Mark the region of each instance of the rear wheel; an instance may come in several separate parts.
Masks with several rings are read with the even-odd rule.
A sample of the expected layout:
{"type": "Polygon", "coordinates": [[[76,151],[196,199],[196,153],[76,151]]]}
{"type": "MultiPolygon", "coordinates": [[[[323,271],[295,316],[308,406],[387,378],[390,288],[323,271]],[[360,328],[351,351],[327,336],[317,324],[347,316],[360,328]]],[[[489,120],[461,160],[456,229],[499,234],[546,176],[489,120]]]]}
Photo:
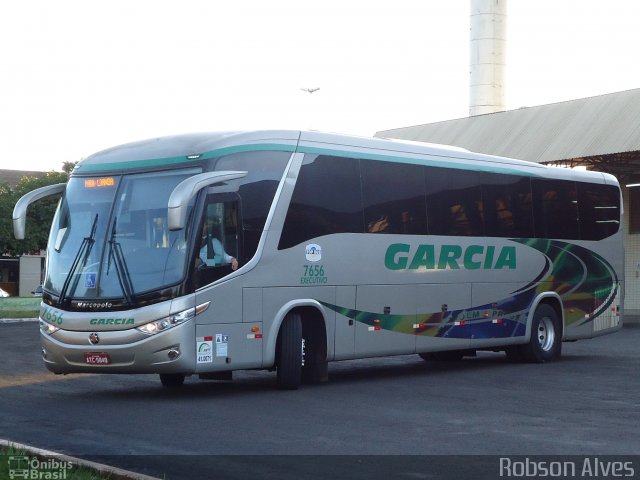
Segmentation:
{"type": "Polygon", "coordinates": [[[182,386],[185,380],[185,376],[181,374],[160,374],[160,379],[161,383],[164,387],[171,388],[177,388],[182,386]]]}
{"type": "Polygon", "coordinates": [[[294,390],[299,388],[301,382],[302,366],[302,324],[300,315],[296,313],[289,313],[285,318],[280,328],[278,339],[278,343],[276,363],[277,377],[277,388],[287,390],[294,390]]]}
{"type": "Polygon", "coordinates": [[[522,360],[532,363],[541,363],[553,360],[560,357],[562,344],[561,341],[561,326],[559,318],[554,308],[546,304],[542,304],[537,307],[533,319],[531,327],[531,336],[529,342],[523,345],[517,346],[517,350],[522,360]]]}

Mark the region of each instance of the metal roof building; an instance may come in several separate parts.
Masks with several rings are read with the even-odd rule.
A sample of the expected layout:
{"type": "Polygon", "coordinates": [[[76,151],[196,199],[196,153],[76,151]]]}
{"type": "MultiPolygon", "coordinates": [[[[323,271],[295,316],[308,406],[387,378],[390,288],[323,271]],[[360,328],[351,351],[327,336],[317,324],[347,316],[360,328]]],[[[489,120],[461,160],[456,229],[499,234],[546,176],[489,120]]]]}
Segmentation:
{"type": "Polygon", "coordinates": [[[477,152],[503,156],[542,163],[559,163],[567,166],[586,165],[592,169],[614,174],[623,182],[629,182],[640,173],[640,88],[621,92],[545,105],[445,121],[377,132],[376,136],[459,146],[477,152]]]}
{"type": "Polygon", "coordinates": [[[381,137],[453,145],[477,152],[514,158],[540,163],[547,163],[570,167],[585,166],[589,169],[614,174],[623,186],[623,198],[625,213],[625,311],[629,314],[640,315],[640,188],[626,188],[625,185],[640,182],[640,88],[620,92],[550,104],[433,123],[381,131],[375,135],[381,137]]]}

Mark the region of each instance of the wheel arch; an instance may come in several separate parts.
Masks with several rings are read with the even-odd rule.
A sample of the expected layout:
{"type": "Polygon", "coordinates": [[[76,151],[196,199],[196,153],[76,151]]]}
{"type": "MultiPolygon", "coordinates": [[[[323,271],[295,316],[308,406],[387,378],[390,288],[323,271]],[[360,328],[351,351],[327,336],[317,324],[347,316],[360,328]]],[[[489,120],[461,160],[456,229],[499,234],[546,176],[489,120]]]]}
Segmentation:
{"type": "Polygon", "coordinates": [[[561,326],[560,338],[564,340],[566,328],[563,303],[560,295],[555,292],[545,292],[536,297],[528,313],[525,337],[527,342],[531,337],[531,329],[534,315],[539,306],[545,304],[554,309],[560,321],[560,328],[561,326]]]}
{"type": "Polygon", "coordinates": [[[285,317],[290,313],[297,313],[301,315],[303,335],[312,333],[316,335],[324,335],[327,347],[327,355],[329,355],[329,340],[327,336],[327,317],[325,309],[317,300],[311,299],[298,299],[287,302],[278,310],[270,327],[266,333],[266,337],[263,354],[264,359],[263,364],[264,367],[271,367],[275,365],[277,342],[279,332],[285,317]]]}

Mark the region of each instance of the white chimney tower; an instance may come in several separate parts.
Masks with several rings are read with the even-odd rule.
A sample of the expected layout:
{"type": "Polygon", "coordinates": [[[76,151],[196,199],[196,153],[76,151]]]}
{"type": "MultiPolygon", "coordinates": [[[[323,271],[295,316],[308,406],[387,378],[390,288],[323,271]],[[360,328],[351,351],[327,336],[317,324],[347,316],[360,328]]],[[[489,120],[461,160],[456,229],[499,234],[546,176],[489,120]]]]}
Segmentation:
{"type": "Polygon", "coordinates": [[[507,0],[470,0],[470,101],[469,116],[505,111],[505,99],[506,49],[507,0]]]}

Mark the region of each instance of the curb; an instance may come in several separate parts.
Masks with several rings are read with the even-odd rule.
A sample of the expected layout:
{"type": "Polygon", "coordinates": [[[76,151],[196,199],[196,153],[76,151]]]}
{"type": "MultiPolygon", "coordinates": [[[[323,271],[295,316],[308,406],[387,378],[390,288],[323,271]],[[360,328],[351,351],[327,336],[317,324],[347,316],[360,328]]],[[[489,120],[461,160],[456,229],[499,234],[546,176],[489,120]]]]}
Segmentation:
{"type": "Polygon", "coordinates": [[[0,318],[0,324],[7,323],[19,323],[36,322],[40,319],[37,318],[0,318]]]}
{"type": "Polygon", "coordinates": [[[58,453],[3,439],[0,439],[0,447],[11,447],[24,450],[37,457],[48,459],[53,457],[57,460],[71,463],[83,467],[94,470],[101,474],[109,476],[110,480],[163,480],[156,477],[154,477],[129,471],[115,467],[58,453]]]}

